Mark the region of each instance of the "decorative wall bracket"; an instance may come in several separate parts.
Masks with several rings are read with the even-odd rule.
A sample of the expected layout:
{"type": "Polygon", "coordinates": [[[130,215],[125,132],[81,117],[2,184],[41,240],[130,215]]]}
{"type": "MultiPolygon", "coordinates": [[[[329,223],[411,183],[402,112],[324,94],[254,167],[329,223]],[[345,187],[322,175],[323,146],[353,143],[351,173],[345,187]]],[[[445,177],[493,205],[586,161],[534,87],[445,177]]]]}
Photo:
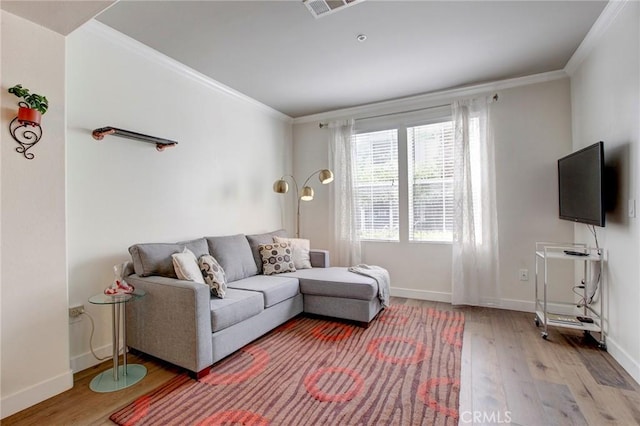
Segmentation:
{"type": "Polygon", "coordinates": [[[155,144],[158,151],[164,151],[166,148],[176,146],[178,142],[171,140],[156,137],[113,127],[104,127],[93,130],[92,135],[94,139],[99,140],[103,139],[105,135],[111,135],[118,136],[143,142],[155,144]]]}
{"type": "Polygon", "coordinates": [[[16,152],[23,154],[24,158],[31,160],[36,156],[32,153],[26,152],[41,140],[43,132],[41,127],[39,124],[31,122],[19,120],[19,117],[15,117],[10,123],[10,134],[20,146],[16,148],[16,152]]]}

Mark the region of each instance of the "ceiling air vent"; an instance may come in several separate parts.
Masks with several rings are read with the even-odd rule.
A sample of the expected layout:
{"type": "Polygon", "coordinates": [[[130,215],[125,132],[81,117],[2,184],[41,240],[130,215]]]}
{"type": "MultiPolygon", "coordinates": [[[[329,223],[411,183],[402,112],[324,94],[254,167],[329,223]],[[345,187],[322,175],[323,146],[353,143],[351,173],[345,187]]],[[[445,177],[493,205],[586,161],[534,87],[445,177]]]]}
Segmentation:
{"type": "Polygon", "coordinates": [[[316,19],[323,16],[333,13],[337,11],[345,8],[352,5],[363,2],[365,0],[303,0],[303,2],[311,13],[316,19]]]}

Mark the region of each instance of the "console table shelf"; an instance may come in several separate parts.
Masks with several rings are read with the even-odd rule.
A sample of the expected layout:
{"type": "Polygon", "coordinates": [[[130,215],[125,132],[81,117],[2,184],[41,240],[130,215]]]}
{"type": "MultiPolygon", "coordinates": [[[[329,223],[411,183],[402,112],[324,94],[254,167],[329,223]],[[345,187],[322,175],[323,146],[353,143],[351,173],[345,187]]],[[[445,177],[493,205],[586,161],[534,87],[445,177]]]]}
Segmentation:
{"type": "Polygon", "coordinates": [[[600,334],[599,347],[606,350],[605,333],[603,327],[602,310],[594,307],[587,303],[589,282],[596,282],[600,286],[598,291],[601,296],[600,306],[604,306],[602,283],[604,274],[603,250],[599,248],[588,247],[584,244],[574,243],[554,243],[540,242],[536,244],[535,259],[535,306],[536,312],[535,325],[544,327],[541,335],[545,340],[548,336],[548,326],[581,330],[588,334],[595,332],[600,334]],[[552,302],[548,300],[548,287],[561,285],[550,279],[549,266],[550,261],[583,262],[582,291],[583,302],[579,306],[574,302],[552,302]],[[599,271],[599,276],[594,279],[590,266],[595,262],[599,271]],[[548,309],[550,305],[563,311],[563,313],[551,313],[548,309]],[[542,298],[540,294],[540,280],[543,285],[542,298]],[[580,309],[580,314],[576,313],[576,309],[580,309]]]}

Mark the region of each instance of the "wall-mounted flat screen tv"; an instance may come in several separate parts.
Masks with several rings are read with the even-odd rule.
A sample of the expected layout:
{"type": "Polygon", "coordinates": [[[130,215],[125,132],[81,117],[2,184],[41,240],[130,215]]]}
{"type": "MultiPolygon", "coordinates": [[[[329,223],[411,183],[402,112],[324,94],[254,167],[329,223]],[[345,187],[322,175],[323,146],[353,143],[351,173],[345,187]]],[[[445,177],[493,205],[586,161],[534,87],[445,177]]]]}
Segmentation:
{"type": "Polygon", "coordinates": [[[598,142],[558,160],[559,215],[561,219],[604,227],[605,223],[604,186],[604,151],[603,142],[598,142]]]}

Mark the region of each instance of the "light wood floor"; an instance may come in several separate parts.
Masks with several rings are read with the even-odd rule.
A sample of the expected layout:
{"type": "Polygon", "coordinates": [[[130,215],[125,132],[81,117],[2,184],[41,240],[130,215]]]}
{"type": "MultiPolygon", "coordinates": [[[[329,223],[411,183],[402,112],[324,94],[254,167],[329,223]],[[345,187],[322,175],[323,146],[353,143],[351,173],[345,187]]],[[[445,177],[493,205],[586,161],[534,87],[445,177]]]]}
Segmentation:
{"type": "MultiPolygon", "coordinates": [[[[460,424],[504,424],[541,426],[562,425],[640,425],[640,386],[605,352],[598,349],[594,343],[583,340],[583,333],[565,329],[550,329],[549,340],[543,340],[533,322],[533,314],[519,312],[470,307],[454,308],[449,304],[398,298],[392,298],[392,303],[433,307],[445,310],[463,310],[466,319],[463,342],[460,405],[460,424]]],[[[114,393],[100,394],[92,392],[88,386],[94,376],[109,367],[108,362],[76,374],[72,389],[3,420],[1,425],[112,425],[109,415],[180,373],[179,369],[147,357],[130,355],[129,362],[144,364],[148,370],[147,376],[139,383],[127,389],[114,393]]]]}

